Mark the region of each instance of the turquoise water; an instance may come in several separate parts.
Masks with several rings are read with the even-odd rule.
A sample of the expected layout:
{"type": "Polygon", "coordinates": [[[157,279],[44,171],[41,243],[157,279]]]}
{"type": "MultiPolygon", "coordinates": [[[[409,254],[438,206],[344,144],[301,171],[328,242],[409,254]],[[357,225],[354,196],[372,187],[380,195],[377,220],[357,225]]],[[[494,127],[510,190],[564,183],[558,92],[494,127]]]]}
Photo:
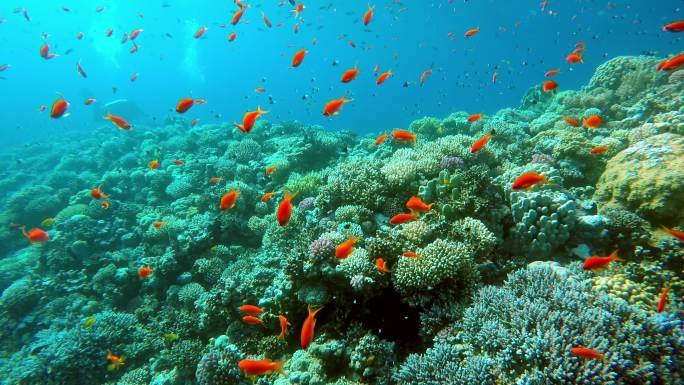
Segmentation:
{"type": "Polygon", "coordinates": [[[0,6],[0,100],[3,106],[0,153],[0,384],[425,384],[680,384],[684,377],[683,329],[684,85],[682,2],[505,1],[261,2],[9,1],[0,6]]]}

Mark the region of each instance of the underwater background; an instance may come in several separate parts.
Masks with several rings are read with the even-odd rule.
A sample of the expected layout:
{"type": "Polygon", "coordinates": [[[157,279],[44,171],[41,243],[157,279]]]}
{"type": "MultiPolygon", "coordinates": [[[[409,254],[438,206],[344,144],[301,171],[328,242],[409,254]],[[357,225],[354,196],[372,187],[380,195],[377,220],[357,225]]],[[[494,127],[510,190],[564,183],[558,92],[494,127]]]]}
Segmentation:
{"type": "Polygon", "coordinates": [[[684,384],[684,249],[684,1],[456,1],[179,1],[34,1],[0,3],[0,284],[0,384],[216,385],[235,384],[319,385],[396,384],[684,384]]]}

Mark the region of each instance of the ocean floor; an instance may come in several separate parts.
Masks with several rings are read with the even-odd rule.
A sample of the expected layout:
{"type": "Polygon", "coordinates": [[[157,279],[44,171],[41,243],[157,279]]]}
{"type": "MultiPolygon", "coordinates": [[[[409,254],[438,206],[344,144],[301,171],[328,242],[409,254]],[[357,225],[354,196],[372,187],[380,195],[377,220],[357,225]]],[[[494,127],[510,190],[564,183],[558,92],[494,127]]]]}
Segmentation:
{"type": "Polygon", "coordinates": [[[202,384],[339,384],[681,384],[684,380],[683,266],[684,194],[684,71],[656,71],[656,57],[619,57],[602,64],[584,89],[543,92],[538,85],[523,96],[520,106],[480,117],[458,111],[445,118],[424,117],[383,138],[336,132],[298,122],[270,122],[265,114],[247,135],[228,124],[191,126],[188,120],[169,121],[165,125],[122,131],[105,122],[88,135],[67,133],[58,141],[32,144],[1,153],[0,206],[0,384],[202,384]],[[261,365],[259,376],[246,377],[246,364],[261,365]]]}

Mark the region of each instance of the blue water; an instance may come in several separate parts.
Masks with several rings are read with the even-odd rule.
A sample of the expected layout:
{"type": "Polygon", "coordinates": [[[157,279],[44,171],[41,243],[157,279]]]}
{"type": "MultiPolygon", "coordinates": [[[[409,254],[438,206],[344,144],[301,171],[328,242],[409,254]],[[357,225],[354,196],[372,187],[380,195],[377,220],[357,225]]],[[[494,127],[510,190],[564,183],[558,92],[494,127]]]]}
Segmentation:
{"type": "Polygon", "coordinates": [[[558,67],[562,72],[556,79],[562,89],[576,88],[586,83],[597,65],[614,56],[648,53],[664,56],[681,50],[681,36],[660,31],[660,25],[682,17],[682,1],[549,1],[543,12],[539,1],[377,1],[373,20],[365,29],[360,20],[366,9],[366,1],[307,1],[297,35],[292,31],[295,23],[288,1],[281,7],[277,1],[252,1],[238,26],[228,24],[235,7],[232,2],[144,1],[5,1],[0,7],[0,63],[12,66],[0,74],[3,144],[45,139],[70,131],[87,131],[108,123],[100,119],[106,103],[123,98],[138,106],[135,116],[129,117],[133,125],[153,124],[175,114],[172,110],[178,100],[189,96],[207,100],[207,105],[195,107],[185,117],[207,123],[238,122],[244,112],[260,105],[271,112],[268,118],[275,121],[292,120],[364,133],[405,126],[412,120],[425,115],[444,116],[456,110],[491,113],[505,106],[515,106],[526,89],[543,81],[543,72],[558,67]],[[36,110],[42,105],[49,107],[60,93],[71,103],[70,118],[54,120],[36,110]],[[326,101],[345,95],[354,99],[337,117],[327,118],[320,113],[326,101]],[[563,60],[579,40],[586,43],[585,64],[569,67],[563,60]],[[131,41],[121,45],[121,35],[143,27],[144,31],[137,37],[138,53],[130,54],[131,41]],[[377,64],[381,71],[391,69],[395,75],[381,86],[375,86],[372,70],[377,64]],[[349,84],[340,83],[341,72],[356,65],[361,69],[358,78],[349,84]],[[301,67],[289,68],[293,52],[304,47],[308,52],[301,67]],[[45,60],[37,54],[45,32],[53,59],[45,60]],[[433,67],[422,88],[416,84],[421,73],[433,67]],[[464,31],[480,26],[480,32],[468,40],[463,37],[464,31]],[[79,60],[89,78],[80,78],[74,67],[79,60]],[[203,25],[209,28],[201,39],[193,39],[194,32],[203,25]],[[274,28],[266,29],[260,17],[263,10],[274,28]],[[83,98],[93,97],[99,101],[92,106],[83,106],[83,98]],[[14,9],[26,7],[30,22],[14,9]],[[232,44],[226,40],[229,32],[238,34],[232,44]],[[134,72],[140,75],[134,83],[128,80],[134,72]],[[114,29],[111,38],[105,38],[106,29],[114,29]],[[255,93],[255,87],[265,87],[266,93],[255,93]],[[490,80],[495,70],[498,78],[495,85],[490,80]],[[79,30],[85,35],[80,41],[75,38],[79,30]],[[106,7],[101,13],[94,12],[98,6],[106,7]]]}

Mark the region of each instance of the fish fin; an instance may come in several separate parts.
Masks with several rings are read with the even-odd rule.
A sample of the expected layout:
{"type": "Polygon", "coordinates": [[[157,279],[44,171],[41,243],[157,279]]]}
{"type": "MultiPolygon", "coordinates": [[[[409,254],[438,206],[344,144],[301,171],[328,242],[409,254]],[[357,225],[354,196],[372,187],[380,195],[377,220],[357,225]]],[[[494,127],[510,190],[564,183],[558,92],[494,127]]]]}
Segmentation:
{"type": "Polygon", "coordinates": [[[246,130],[244,126],[239,124],[235,122],[233,122],[233,125],[241,131],[245,133],[249,132],[247,131],[249,130],[246,130]]]}
{"type": "Polygon", "coordinates": [[[611,259],[615,261],[622,261],[624,260],[618,257],[618,252],[616,248],[610,255],[611,259]]]}
{"type": "Polygon", "coordinates": [[[277,361],[272,363],[274,364],[273,370],[282,375],[287,379],[288,377],[284,372],[282,369],[282,367],[285,363],[285,361],[277,361]]]}

